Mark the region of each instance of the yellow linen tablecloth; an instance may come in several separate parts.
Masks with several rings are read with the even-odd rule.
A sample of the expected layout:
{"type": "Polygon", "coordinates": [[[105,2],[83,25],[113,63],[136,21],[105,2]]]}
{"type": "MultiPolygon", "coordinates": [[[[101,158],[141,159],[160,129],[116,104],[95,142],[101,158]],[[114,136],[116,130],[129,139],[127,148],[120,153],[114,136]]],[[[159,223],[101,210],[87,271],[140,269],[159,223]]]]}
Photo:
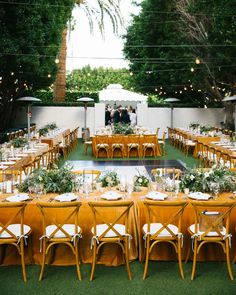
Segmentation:
{"type": "MultiPolygon", "coordinates": [[[[144,244],[142,228],[146,221],[146,210],[142,200],[147,192],[145,188],[142,192],[134,192],[130,198],[134,201],[134,205],[130,213],[129,225],[132,237],[130,252],[130,260],[138,259],[143,260],[144,256],[144,244]]],[[[30,201],[27,205],[25,213],[25,224],[31,226],[32,230],[26,251],[26,263],[30,264],[29,251],[31,248],[33,259],[33,263],[40,265],[41,261],[40,244],[39,239],[42,234],[42,220],[40,212],[36,205],[36,202],[44,201],[49,201],[55,195],[49,194],[37,200],[30,201]]],[[[102,193],[92,193],[89,198],[81,198],[82,204],[79,215],[79,224],[83,231],[83,236],[80,242],[79,250],[82,263],[91,263],[92,259],[92,251],[90,247],[91,243],[92,213],[88,205],[88,200],[94,200],[94,196],[98,196],[102,193]]],[[[124,263],[124,259],[122,254],[120,248],[113,245],[105,245],[97,262],[103,264],[116,266],[124,263]]],[[[182,232],[184,235],[183,259],[184,259],[191,244],[191,239],[186,229],[194,222],[193,208],[191,206],[191,200],[188,200],[189,203],[184,212],[182,224],[182,232]]],[[[75,264],[75,259],[69,248],[63,245],[56,246],[56,249],[53,264],[58,265],[71,265],[75,264]]],[[[200,251],[199,260],[221,260],[225,258],[222,249],[215,245],[207,245],[200,251]]],[[[166,260],[176,260],[176,255],[173,249],[165,243],[157,246],[151,255],[151,259],[166,260]]],[[[20,258],[15,248],[8,246],[6,250],[6,254],[2,264],[9,265],[20,264],[20,258]]],[[[232,257],[236,256],[236,249],[235,245],[236,239],[235,229],[236,223],[236,209],[233,209],[231,216],[231,232],[233,236],[232,241],[232,257]]],[[[9,216],[6,212],[0,216],[0,221],[5,221],[9,216]]],[[[227,193],[220,196],[223,199],[233,201],[228,197],[233,194],[227,193]]],[[[5,200],[6,195],[0,195],[0,200],[5,200]]],[[[110,214],[113,216],[117,213],[114,209],[110,214]]],[[[213,200],[205,202],[215,202],[213,200]]]]}

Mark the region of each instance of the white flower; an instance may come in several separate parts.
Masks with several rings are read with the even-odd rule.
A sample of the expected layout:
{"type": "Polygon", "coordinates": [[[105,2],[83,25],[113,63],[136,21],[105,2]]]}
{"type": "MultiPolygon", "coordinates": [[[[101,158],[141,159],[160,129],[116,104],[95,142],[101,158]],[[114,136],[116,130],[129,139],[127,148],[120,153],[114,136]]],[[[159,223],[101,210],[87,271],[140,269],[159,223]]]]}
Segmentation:
{"type": "Polygon", "coordinates": [[[195,176],[194,175],[190,175],[190,179],[193,180],[195,179],[195,176]]]}
{"type": "Polygon", "coordinates": [[[139,178],[138,181],[140,183],[142,183],[142,178],[139,178]]]}
{"type": "Polygon", "coordinates": [[[205,172],[204,175],[206,178],[210,176],[210,173],[209,172],[205,172]]]}

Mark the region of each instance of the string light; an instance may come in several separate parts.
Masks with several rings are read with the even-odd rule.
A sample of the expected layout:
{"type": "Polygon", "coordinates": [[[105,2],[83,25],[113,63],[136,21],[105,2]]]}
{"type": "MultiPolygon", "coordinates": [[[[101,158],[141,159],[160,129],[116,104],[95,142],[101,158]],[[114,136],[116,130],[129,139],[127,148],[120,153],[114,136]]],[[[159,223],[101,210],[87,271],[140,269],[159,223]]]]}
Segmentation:
{"type": "Polygon", "coordinates": [[[55,60],[56,65],[57,64],[59,63],[59,59],[57,57],[55,60]]]}
{"type": "Polygon", "coordinates": [[[196,57],[195,62],[197,65],[201,63],[200,59],[198,57],[197,59],[196,57]]]}
{"type": "Polygon", "coordinates": [[[192,72],[194,72],[194,68],[192,66],[191,71],[192,72]]]}
{"type": "Polygon", "coordinates": [[[51,78],[51,74],[48,74],[48,78],[51,78]]]}

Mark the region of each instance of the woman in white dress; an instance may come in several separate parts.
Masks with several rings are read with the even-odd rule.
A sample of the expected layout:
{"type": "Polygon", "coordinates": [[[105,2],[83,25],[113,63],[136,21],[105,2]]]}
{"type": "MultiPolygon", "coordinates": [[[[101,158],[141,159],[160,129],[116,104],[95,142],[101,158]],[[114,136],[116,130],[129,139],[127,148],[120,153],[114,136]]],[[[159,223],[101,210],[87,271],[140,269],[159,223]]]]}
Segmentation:
{"type": "Polygon", "coordinates": [[[131,109],[133,110],[129,113],[130,117],[130,122],[131,120],[130,125],[133,127],[137,125],[137,115],[135,111],[135,109],[131,109]]]}

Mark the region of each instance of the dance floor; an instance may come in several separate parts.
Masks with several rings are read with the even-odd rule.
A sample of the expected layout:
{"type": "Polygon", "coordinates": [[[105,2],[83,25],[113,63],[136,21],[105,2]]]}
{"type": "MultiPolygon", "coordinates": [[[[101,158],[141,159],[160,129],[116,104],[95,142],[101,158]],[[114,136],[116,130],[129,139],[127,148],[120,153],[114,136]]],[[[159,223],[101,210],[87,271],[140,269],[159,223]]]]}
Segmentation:
{"type": "Polygon", "coordinates": [[[118,174],[133,175],[137,173],[137,170],[142,174],[146,172],[151,178],[151,170],[155,168],[167,168],[171,167],[173,168],[177,168],[181,170],[185,170],[186,168],[185,163],[180,160],[139,160],[125,161],[115,160],[113,161],[66,161],[65,164],[69,164],[73,170],[94,169],[103,171],[110,170],[115,170],[118,174]]]}

